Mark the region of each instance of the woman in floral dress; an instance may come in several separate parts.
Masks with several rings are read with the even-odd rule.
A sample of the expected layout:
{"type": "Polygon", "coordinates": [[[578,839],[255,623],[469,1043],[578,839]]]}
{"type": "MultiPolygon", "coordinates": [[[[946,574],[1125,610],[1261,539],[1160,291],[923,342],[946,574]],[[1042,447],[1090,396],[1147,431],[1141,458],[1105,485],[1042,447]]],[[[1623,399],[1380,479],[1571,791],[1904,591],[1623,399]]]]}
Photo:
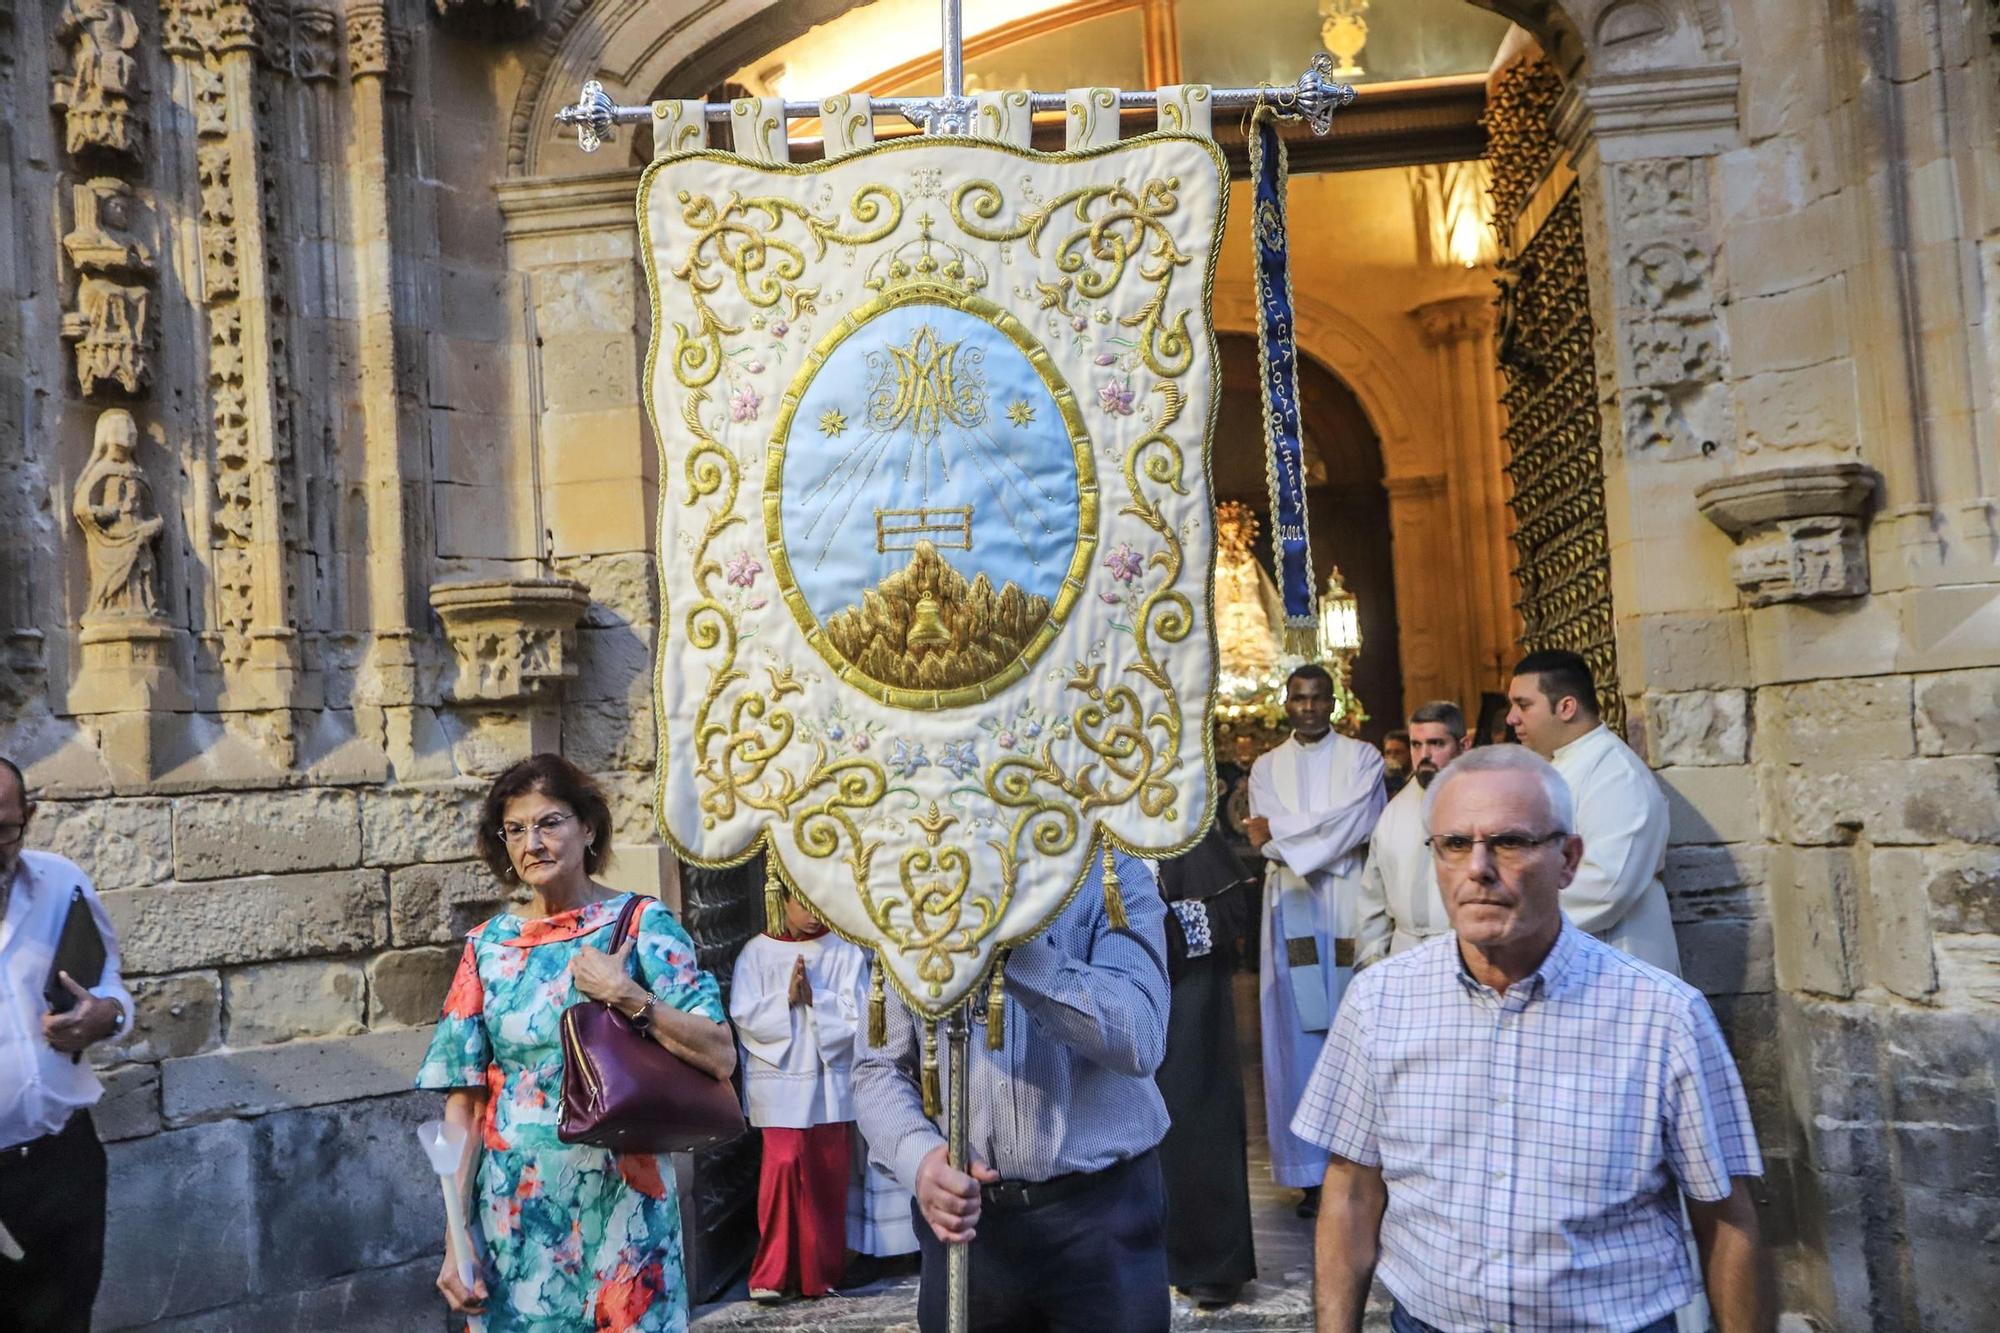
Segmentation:
{"type": "Polygon", "coordinates": [[[560,1143],[557,1136],[562,1068],[559,1026],[564,1009],[586,997],[611,1003],[668,1050],[720,1079],[734,1070],[735,1048],[713,976],[699,969],[691,941],[664,906],[646,904],[631,939],[617,955],[604,953],[627,898],[590,879],[609,854],[611,816],[597,784],[561,757],[543,753],[517,764],[499,778],[486,799],[477,836],[480,854],[503,880],[527,889],[526,904],[471,931],[416,1085],[446,1091],[446,1120],[466,1126],[471,1148],[458,1180],[484,1239],[482,1276],[467,1290],[448,1253],[437,1284],[453,1310],[482,1314],[491,1333],[679,1333],[689,1319],[674,1176],[655,1157],[560,1143]]]}

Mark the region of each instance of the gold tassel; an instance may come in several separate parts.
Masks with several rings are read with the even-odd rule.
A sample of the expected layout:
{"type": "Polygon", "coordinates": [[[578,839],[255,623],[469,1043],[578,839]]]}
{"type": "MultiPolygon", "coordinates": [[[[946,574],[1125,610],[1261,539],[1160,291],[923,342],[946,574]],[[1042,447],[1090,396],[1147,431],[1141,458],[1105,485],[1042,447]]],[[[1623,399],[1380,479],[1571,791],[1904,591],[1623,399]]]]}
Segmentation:
{"type": "Polygon", "coordinates": [[[988,1050],[995,1051],[1003,1050],[1005,1030],[1004,968],[1008,951],[1003,949],[997,953],[993,967],[986,1009],[986,1042],[988,1050]]]}
{"type": "Polygon", "coordinates": [[[1114,853],[1108,843],[1103,849],[1103,867],[1102,886],[1108,923],[1113,930],[1129,930],[1129,923],[1115,866],[1114,853]]]}
{"type": "Polygon", "coordinates": [[[937,1118],[942,1110],[936,1028],[934,1024],[925,1024],[921,1074],[921,1085],[923,1108],[927,1117],[937,1118]]]}
{"type": "Polygon", "coordinates": [[[776,868],[775,855],[766,851],[766,873],[764,894],[766,919],[766,932],[774,936],[787,934],[783,887],[776,868]]]}
{"type": "Polygon", "coordinates": [[[867,1037],[870,1046],[878,1049],[886,1045],[886,1002],[884,978],[881,964],[878,957],[871,961],[871,974],[867,1037]]]}
{"type": "Polygon", "coordinates": [[[1287,623],[1281,634],[1281,647],[1286,654],[1316,661],[1319,655],[1319,637],[1317,620],[1310,620],[1300,626],[1287,623]]]}

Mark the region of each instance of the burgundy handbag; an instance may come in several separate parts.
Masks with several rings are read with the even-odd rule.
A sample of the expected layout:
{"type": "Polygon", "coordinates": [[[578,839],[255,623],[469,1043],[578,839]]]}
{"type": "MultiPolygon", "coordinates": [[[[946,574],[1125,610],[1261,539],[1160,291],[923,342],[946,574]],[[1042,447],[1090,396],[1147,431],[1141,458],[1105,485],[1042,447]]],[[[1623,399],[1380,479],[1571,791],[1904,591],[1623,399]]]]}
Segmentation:
{"type": "MultiPolygon", "coordinates": [[[[667,1050],[606,1003],[587,999],[566,1009],[561,1020],[561,1044],[564,1058],[558,1136],[563,1143],[591,1145],[622,1153],[665,1153],[713,1147],[744,1133],[746,1122],[732,1081],[715,1079],[667,1050]]],[[[621,911],[608,951],[615,954],[633,933],[635,918],[649,900],[636,894],[621,911]]]]}

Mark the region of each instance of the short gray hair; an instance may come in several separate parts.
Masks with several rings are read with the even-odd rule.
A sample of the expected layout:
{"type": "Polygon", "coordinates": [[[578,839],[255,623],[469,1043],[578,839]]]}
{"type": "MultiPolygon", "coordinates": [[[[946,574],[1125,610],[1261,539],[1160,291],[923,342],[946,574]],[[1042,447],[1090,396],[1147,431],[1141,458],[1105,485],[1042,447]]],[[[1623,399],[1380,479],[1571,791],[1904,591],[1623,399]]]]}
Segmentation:
{"type": "Polygon", "coordinates": [[[1411,725],[1422,724],[1439,724],[1444,726],[1455,740],[1462,740],[1467,732],[1464,714],[1456,703],[1446,700],[1433,700],[1422,705],[1411,714],[1408,721],[1411,725]]]}
{"type": "Polygon", "coordinates": [[[1566,781],[1554,766],[1524,745],[1506,744],[1476,748],[1443,768],[1424,793],[1422,811],[1425,827],[1430,826],[1434,809],[1442,791],[1455,780],[1474,773],[1491,772],[1524,772],[1532,774],[1541,786],[1550,814],[1557,826],[1552,832],[1575,833],[1574,798],[1566,781]]]}

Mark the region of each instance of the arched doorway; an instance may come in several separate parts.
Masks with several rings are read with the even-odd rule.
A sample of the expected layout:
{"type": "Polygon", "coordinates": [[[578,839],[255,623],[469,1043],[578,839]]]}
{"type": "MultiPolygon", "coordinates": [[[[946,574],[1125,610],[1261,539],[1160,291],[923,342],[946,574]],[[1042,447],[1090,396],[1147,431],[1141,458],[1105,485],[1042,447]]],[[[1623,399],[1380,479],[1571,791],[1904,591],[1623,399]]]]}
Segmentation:
{"type": "MultiPolygon", "coordinates": [[[[1360,734],[1374,740],[1398,725],[1405,712],[1389,510],[1379,435],[1350,386],[1309,355],[1299,360],[1299,389],[1305,435],[1309,508],[1316,584],[1322,587],[1335,566],[1359,604],[1363,647],[1354,664],[1352,684],[1368,716],[1360,734]]],[[[1222,391],[1212,448],[1211,471],[1216,501],[1243,501],[1260,517],[1259,559],[1271,566],[1269,493],[1256,338],[1245,333],[1222,333],[1218,338],[1222,391]]]]}

